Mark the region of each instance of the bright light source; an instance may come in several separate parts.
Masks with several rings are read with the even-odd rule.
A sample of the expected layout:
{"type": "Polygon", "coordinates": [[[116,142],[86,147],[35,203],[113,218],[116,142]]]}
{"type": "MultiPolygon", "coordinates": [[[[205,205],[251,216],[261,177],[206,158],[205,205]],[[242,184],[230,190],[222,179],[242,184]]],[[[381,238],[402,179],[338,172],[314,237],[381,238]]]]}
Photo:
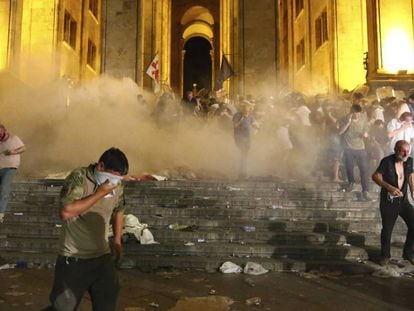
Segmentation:
{"type": "Polygon", "coordinates": [[[383,60],[383,69],[391,73],[395,73],[406,70],[410,71],[414,71],[414,44],[413,39],[409,35],[404,29],[392,28],[385,34],[384,39],[382,52],[383,60]]]}

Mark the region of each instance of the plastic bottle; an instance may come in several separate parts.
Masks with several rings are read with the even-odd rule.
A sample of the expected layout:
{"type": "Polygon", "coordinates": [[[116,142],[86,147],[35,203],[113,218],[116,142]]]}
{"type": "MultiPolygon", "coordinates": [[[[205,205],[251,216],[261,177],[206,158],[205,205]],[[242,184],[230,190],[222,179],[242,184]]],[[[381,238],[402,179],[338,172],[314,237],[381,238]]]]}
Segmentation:
{"type": "Polygon", "coordinates": [[[253,305],[260,305],[261,303],[261,298],[259,297],[254,297],[246,300],[246,305],[250,306],[253,305]]]}

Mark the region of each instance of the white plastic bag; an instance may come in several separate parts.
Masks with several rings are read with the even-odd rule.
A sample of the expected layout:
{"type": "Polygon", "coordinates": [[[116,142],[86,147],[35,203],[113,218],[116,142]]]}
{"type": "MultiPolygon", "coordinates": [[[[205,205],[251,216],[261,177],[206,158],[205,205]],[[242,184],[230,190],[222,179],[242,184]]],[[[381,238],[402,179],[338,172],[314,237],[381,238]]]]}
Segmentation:
{"type": "Polygon", "coordinates": [[[245,274],[256,275],[261,275],[266,273],[269,271],[264,268],[260,264],[252,262],[248,262],[245,266],[244,268],[244,272],[245,274]]]}
{"type": "Polygon", "coordinates": [[[149,244],[159,244],[159,243],[155,241],[153,236],[149,229],[148,228],[144,228],[141,232],[140,240],[140,244],[146,245],[149,244]]]}
{"type": "Polygon", "coordinates": [[[242,268],[239,266],[229,261],[225,262],[224,262],[220,268],[219,268],[221,272],[226,274],[233,273],[240,273],[242,272],[242,268]]]}

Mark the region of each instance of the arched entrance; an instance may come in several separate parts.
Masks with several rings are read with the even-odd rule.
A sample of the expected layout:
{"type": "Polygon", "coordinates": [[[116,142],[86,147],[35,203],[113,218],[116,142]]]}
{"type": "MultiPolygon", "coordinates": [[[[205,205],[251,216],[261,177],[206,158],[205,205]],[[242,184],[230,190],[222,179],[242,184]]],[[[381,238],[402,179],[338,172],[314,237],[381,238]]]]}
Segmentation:
{"type": "Polygon", "coordinates": [[[183,93],[189,90],[193,90],[195,83],[197,90],[204,89],[212,90],[212,64],[211,53],[212,47],[210,42],[206,39],[202,37],[197,36],[191,38],[185,43],[184,48],[185,52],[184,56],[183,81],[183,93]]]}
{"type": "MultiPolygon", "coordinates": [[[[144,31],[146,35],[142,36],[141,43],[144,51],[143,58],[140,64],[142,70],[144,85],[150,87],[151,80],[145,73],[147,67],[151,62],[155,54],[159,54],[160,78],[163,84],[168,84],[176,93],[181,93],[184,88],[184,69],[185,45],[192,37],[203,37],[211,43],[212,78],[214,82],[216,72],[220,67],[222,55],[226,55],[236,72],[239,67],[238,51],[239,47],[239,27],[238,20],[240,11],[239,0],[158,0],[156,1],[140,1],[142,10],[143,26],[148,25],[148,31],[144,31]]],[[[230,92],[238,83],[236,79],[225,81],[225,88],[230,92]]]]}

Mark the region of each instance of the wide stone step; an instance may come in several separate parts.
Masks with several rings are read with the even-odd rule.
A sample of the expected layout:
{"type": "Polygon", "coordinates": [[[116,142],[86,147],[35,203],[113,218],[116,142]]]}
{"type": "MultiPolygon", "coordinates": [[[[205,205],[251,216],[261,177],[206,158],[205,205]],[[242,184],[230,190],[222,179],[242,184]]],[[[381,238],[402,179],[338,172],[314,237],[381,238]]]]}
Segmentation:
{"type": "MultiPolygon", "coordinates": [[[[146,207],[150,208],[154,206],[168,208],[199,208],[203,207],[208,208],[248,209],[258,208],[279,209],[291,209],[296,208],[311,209],[324,208],[332,210],[358,210],[362,209],[371,210],[377,210],[379,203],[375,201],[369,202],[364,202],[357,199],[348,201],[342,200],[325,200],[315,199],[297,198],[297,200],[281,200],[269,198],[221,198],[191,198],[181,199],[164,197],[160,198],[147,198],[143,197],[137,198],[130,197],[126,195],[125,200],[129,206],[138,207],[146,207]]],[[[58,196],[45,196],[39,195],[33,196],[27,195],[19,197],[13,195],[10,200],[10,204],[17,207],[25,204],[34,205],[43,205],[47,207],[56,205],[60,207],[60,201],[58,196]]]]}
{"type": "Polygon", "coordinates": [[[363,209],[357,210],[340,211],[323,208],[306,209],[292,208],[270,208],[262,209],[258,208],[244,209],[208,208],[199,207],[187,209],[187,208],[166,208],[154,206],[152,207],[145,207],[141,206],[136,208],[132,207],[128,208],[128,212],[144,217],[149,215],[160,214],[167,217],[204,217],[208,218],[221,217],[242,218],[251,219],[272,219],[272,217],[283,219],[303,219],[328,220],[367,219],[379,218],[380,215],[378,209],[367,210],[363,209]]]}
{"type": "Polygon", "coordinates": [[[344,259],[367,258],[367,254],[364,249],[353,247],[332,246],[316,245],[280,245],[274,246],[263,244],[244,244],[244,245],[232,243],[199,243],[192,246],[187,246],[183,244],[153,245],[142,245],[135,243],[130,243],[124,246],[128,253],[145,254],[152,254],[165,255],[174,254],[177,256],[186,256],[190,255],[212,257],[254,257],[275,258],[285,256],[289,258],[299,260],[304,259],[311,260],[327,258],[334,259],[344,259]]]}
{"type": "MultiPolygon", "coordinates": [[[[221,196],[208,196],[202,195],[183,198],[181,197],[168,196],[161,194],[149,196],[125,194],[128,204],[137,205],[143,204],[169,206],[175,204],[180,204],[180,206],[186,206],[190,207],[199,205],[204,206],[220,206],[224,207],[241,206],[251,206],[270,207],[274,205],[282,207],[329,207],[348,208],[353,207],[357,208],[364,207],[378,207],[377,201],[366,202],[360,200],[360,194],[348,199],[340,198],[335,199],[309,198],[296,197],[287,199],[270,196],[221,196]]],[[[35,194],[31,193],[12,193],[10,200],[13,202],[21,202],[23,203],[38,202],[49,204],[59,204],[59,194],[43,194],[40,192],[35,194]]],[[[373,199],[377,199],[375,195],[371,195],[373,199]]]]}
{"type": "MultiPolygon", "coordinates": [[[[249,260],[260,264],[265,268],[271,271],[282,272],[298,272],[306,270],[306,263],[286,258],[275,259],[271,258],[260,258],[252,257],[247,259],[239,258],[214,258],[194,256],[184,256],[180,257],[174,256],[167,256],[125,255],[120,267],[122,269],[141,269],[146,271],[167,269],[169,270],[174,269],[181,270],[185,269],[200,270],[214,272],[219,271],[219,267],[226,261],[231,261],[243,267],[249,260]]],[[[23,253],[21,252],[3,252],[2,257],[4,261],[11,263],[17,263],[21,265],[53,267],[57,257],[56,253],[40,252],[23,253]]]]}
{"type": "MultiPolygon", "coordinates": [[[[138,216],[141,222],[148,223],[173,222],[177,219],[184,223],[190,223],[194,221],[201,224],[204,222],[212,224],[216,223],[220,225],[226,224],[234,222],[239,223],[244,221],[253,222],[294,222],[313,221],[314,223],[339,222],[349,223],[352,227],[352,222],[371,221],[375,224],[381,221],[378,211],[372,212],[340,212],[321,210],[312,211],[290,210],[239,210],[217,209],[202,209],[204,208],[185,210],[181,209],[149,208],[141,208],[139,209],[128,209],[126,213],[131,213],[138,216]]],[[[58,224],[61,222],[58,216],[58,208],[48,211],[39,207],[28,210],[21,210],[13,208],[6,212],[4,222],[7,223],[53,223],[58,224]]]]}
{"type": "MultiPolygon", "coordinates": [[[[267,231],[245,232],[240,228],[235,228],[235,230],[229,230],[222,228],[216,228],[208,230],[198,230],[194,232],[181,231],[164,228],[157,229],[152,229],[152,232],[155,236],[157,241],[163,244],[178,241],[191,241],[195,242],[202,240],[209,242],[222,242],[245,243],[265,243],[273,245],[304,244],[315,244],[332,243],[340,245],[346,243],[346,238],[342,235],[334,233],[327,233],[323,234],[319,233],[295,232],[271,232],[267,231]]],[[[51,225],[47,226],[13,225],[7,224],[0,228],[0,236],[7,236],[7,238],[59,238],[61,228],[51,225]]]]}
{"type": "MultiPolygon", "coordinates": [[[[197,217],[169,216],[162,213],[154,213],[149,215],[136,214],[142,223],[147,223],[152,227],[161,228],[170,224],[191,225],[196,225],[202,229],[216,228],[237,229],[246,226],[254,226],[257,230],[282,231],[329,232],[333,232],[364,233],[371,232],[376,234],[380,233],[382,227],[381,222],[379,217],[366,220],[356,219],[349,221],[319,219],[315,220],[307,219],[305,220],[280,218],[276,217],[254,218],[223,217],[219,215],[212,217],[197,217]]],[[[42,213],[32,212],[28,213],[12,212],[7,212],[5,215],[4,224],[27,226],[27,224],[36,224],[37,227],[41,224],[54,226],[62,224],[56,212],[52,213],[42,213]]],[[[394,230],[394,233],[405,235],[407,229],[405,223],[398,217],[394,230]]]]}
{"type": "MultiPolygon", "coordinates": [[[[124,244],[124,250],[126,254],[145,255],[157,255],[161,256],[165,255],[186,256],[225,257],[241,257],[245,258],[252,257],[275,258],[285,256],[289,258],[298,260],[303,259],[311,260],[324,259],[346,259],[367,258],[367,254],[365,250],[361,248],[350,246],[340,246],[334,245],[330,246],[320,245],[278,245],[258,244],[218,243],[198,243],[191,246],[183,245],[186,243],[178,243],[175,241],[174,243],[155,245],[141,245],[135,242],[124,244]]],[[[57,249],[58,240],[54,238],[48,239],[26,239],[8,238],[6,239],[0,239],[0,248],[5,251],[18,251],[25,252],[38,251],[52,252],[57,249]]]]}
{"type": "MultiPolygon", "coordinates": [[[[305,213],[305,216],[311,214],[321,214],[317,217],[329,216],[352,217],[356,216],[365,217],[370,217],[371,215],[380,216],[378,206],[365,206],[354,203],[345,205],[339,204],[328,206],[324,204],[316,202],[311,206],[304,206],[289,204],[276,204],[260,206],[235,206],[224,202],[219,205],[213,206],[205,206],[193,205],[189,207],[178,204],[174,204],[169,206],[146,204],[133,205],[129,204],[127,209],[129,213],[152,214],[154,210],[161,211],[166,214],[180,213],[180,215],[188,213],[189,215],[200,212],[214,215],[220,211],[229,215],[241,215],[244,213],[259,213],[268,217],[275,216],[296,217],[298,213],[305,213]]],[[[28,201],[30,202],[21,202],[11,201],[7,210],[14,212],[31,213],[44,213],[57,212],[61,206],[56,203],[51,204],[28,201]]]]}
{"type": "MultiPolygon", "coordinates": [[[[328,244],[341,245],[348,244],[360,247],[380,245],[380,233],[368,232],[350,232],[333,230],[333,232],[326,231],[328,228],[327,224],[322,229],[315,232],[307,231],[288,231],[281,228],[270,228],[255,226],[255,232],[247,232],[243,231],[243,226],[230,228],[220,227],[199,227],[196,231],[190,232],[170,229],[165,226],[159,226],[155,225],[150,227],[155,239],[163,244],[178,241],[189,241],[196,242],[201,239],[207,242],[257,243],[265,243],[273,245],[286,245],[291,244],[295,245],[312,244],[328,244]]],[[[11,238],[58,238],[61,230],[60,225],[48,224],[3,224],[0,228],[0,236],[11,238]]],[[[400,227],[400,230],[394,230],[392,237],[392,243],[404,243],[406,238],[406,230],[400,227]]]]}
{"type": "MultiPolygon", "coordinates": [[[[125,187],[126,202],[130,205],[127,212],[137,215],[142,223],[147,223],[159,245],[141,245],[131,238],[124,246],[127,261],[125,266],[148,268],[164,267],[168,268],[217,269],[221,263],[228,260],[238,263],[245,263],[248,259],[257,262],[272,270],[281,271],[303,270],[319,265],[352,264],[379,252],[379,233],[381,226],[377,202],[362,202],[360,191],[350,193],[342,191],[343,184],[307,180],[291,181],[277,179],[268,181],[180,181],[174,180],[164,181],[126,182],[125,187]],[[167,229],[169,224],[196,225],[198,229],[189,232],[167,229]],[[245,232],[243,226],[255,226],[255,232],[245,232]],[[195,245],[186,246],[189,241],[195,245]]],[[[0,250],[2,258],[25,260],[29,258],[54,262],[61,222],[57,215],[60,207],[59,196],[63,180],[30,180],[15,182],[8,210],[0,230],[0,250]]],[[[405,239],[406,228],[400,221],[396,225],[392,239],[398,247],[393,248],[394,254],[401,254],[401,243],[405,239]]],[[[374,192],[370,195],[375,199],[379,194],[374,192]]]]}
{"type": "MultiPolygon", "coordinates": [[[[167,188],[195,191],[228,191],[232,192],[261,191],[274,191],[281,192],[290,191],[329,192],[341,192],[344,187],[344,183],[325,182],[312,180],[306,181],[302,180],[258,181],[229,181],[199,180],[194,181],[184,180],[168,180],[166,181],[153,181],[125,182],[125,189],[126,193],[140,189],[167,188]]],[[[40,180],[19,180],[13,184],[13,191],[25,191],[29,190],[33,192],[37,191],[44,192],[59,192],[64,180],[46,179],[40,180]]],[[[360,191],[360,186],[356,184],[356,189],[360,191]]],[[[376,192],[379,187],[373,187],[376,192]]]]}

